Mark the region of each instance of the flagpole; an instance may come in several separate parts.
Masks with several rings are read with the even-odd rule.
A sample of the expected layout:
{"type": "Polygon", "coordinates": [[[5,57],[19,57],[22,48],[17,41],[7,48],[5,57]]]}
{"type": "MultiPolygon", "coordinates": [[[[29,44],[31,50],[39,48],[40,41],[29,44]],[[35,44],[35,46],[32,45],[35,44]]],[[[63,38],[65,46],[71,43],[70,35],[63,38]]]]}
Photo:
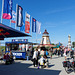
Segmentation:
{"type": "Polygon", "coordinates": [[[11,26],[11,18],[10,20],[10,28],[11,26]]]}
{"type": "Polygon", "coordinates": [[[20,32],[20,28],[19,26],[19,30],[20,32]]]}
{"type": "Polygon", "coordinates": [[[37,32],[36,34],[36,44],[37,42],[37,32]]]}
{"type": "MultiPolygon", "coordinates": [[[[16,30],[17,20],[17,10],[18,4],[16,4],[16,19],[15,28],[16,30]]],[[[16,37],[15,38],[16,40],[16,37]]]]}
{"type": "MultiPolygon", "coordinates": [[[[11,26],[11,18],[10,20],[10,28],[11,26]]],[[[11,39],[8,40],[11,41],[11,39]]]]}
{"type": "Polygon", "coordinates": [[[2,13],[1,18],[1,22],[2,24],[2,20],[3,12],[4,0],[2,0],[2,13]]]}
{"type": "Polygon", "coordinates": [[[16,19],[15,28],[16,30],[17,20],[17,10],[18,4],[16,4],[16,19]]]}
{"type": "Polygon", "coordinates": [[[37,42],[37,20],[36,22],[36,44],[37,42]]]}

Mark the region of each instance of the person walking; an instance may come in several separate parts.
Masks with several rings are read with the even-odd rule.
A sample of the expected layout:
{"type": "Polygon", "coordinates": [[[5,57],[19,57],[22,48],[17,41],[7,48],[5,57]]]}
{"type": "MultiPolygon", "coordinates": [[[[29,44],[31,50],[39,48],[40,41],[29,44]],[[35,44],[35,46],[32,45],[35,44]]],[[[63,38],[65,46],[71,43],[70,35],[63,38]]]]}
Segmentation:
{"type": "Polygon", "coordinates": [[[11,63],[9,61],[10,57],[8,51],[6,54],[6,64],[7,64],[11,63]]]}
{"type": "Polygon", "coordinates": [[[44,56],[45,54],[44,50],[41,50],[40,53],[41,56],[44,56]]]}
{"type": "Polygon", "coordinates": [[[61,57],[63,57],[63,49],[62,48],[60,49],[61,57]]]}
{"type": "Polygon", "coordinates": [[[36,54],[37,52],[36,56],[37,55],[36,63],[37,67],[38,65],[39,53],[38,49],[36,49],[36,54]]]}
{"type": "Polygon", "coordinates": [[[67,59],[67,55],[66,51],[67,53],[67,48],[64,49],[64,53],[65,61],[67,59]]]}
{"type": "Polygon", "coordinates": [[[74,50],[74,56],[73,54],[74,58],[74,62],[75,60],[75,47],[74,50]]]}
{"type": "Polygon", "coordinates": [[[10,64],[13,63],[14,59],[13,61],[13,53],[10,51],[9,55],[10,59],[9,57],[10,64]]]}
{"type": "Polygon", "coordinates": [[[52,60],[53,51],[53,47],[51,47],[50,50],[50,57],[52,60]]]}
{"type": "Polygon", "coordinates": [[[75,57],[73,56],[74,54],[74,50],[70,50],[70,57],[73,58],[75,57]]]}
{"type": "Polygon", "coordinates": [[[37,50],[36,48],[33,54],[33,63],[34,67],[37,66],[37,50]]]}
{"type": "Polygon", "coordinates": [[[60,46],[58,49],[58,58],[60,55],[61,51],[60,50],[60,46]]]}
{"type": "Polygon", "coordinates": [[[30,57],[29,58],[30,54],[29,48],[26,52],[27,60],[28,61],[30,57]]]}

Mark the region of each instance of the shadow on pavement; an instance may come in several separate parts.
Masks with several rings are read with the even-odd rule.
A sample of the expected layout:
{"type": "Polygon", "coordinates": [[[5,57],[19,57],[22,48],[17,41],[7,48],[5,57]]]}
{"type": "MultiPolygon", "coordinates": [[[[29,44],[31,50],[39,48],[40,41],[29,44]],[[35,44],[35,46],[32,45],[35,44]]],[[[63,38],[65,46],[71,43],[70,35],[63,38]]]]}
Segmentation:
{"type": "Polygon", "coordinates": [[[48,67],[50,68],[54,66],[55,65],[49,65],[48,67]]]}
{"type": "MultiPolygon", "coordinates": [[[[62,56],[57,56],[55,57],[51,57],[53,58],[52,59],[56,59],[61,57],[62,56]]],[[[49,59],[51,59],[50,57],[46,57],[49,59]]]]}
{"type": "Polygon", "coordinates": [[[58,57],[54,57],[51,59],[56,59],[61,57],[59,56],[58,57]]]}
{"type": "MultiPolygon", "coordinates": [[[[39,69],[35,68],[37,69],[32,68],[28,68],[33,65],[31,64],[29,64],[17,62],[9,65],[5,65],[1,64],[3,65],[0,64],[0,75],[60,75],[58,74],[62,71],[60,70],[51,70],[47,69],[49,70],[45,69],[39,69]]],[[[51,67],[55,65],[50,65],[50,67],[51,67]]]]}
{"type": "Polygon", "coordinates": [[[74,71],[71,69],[70,69],[66,72],[69,74],[74,71]]]}

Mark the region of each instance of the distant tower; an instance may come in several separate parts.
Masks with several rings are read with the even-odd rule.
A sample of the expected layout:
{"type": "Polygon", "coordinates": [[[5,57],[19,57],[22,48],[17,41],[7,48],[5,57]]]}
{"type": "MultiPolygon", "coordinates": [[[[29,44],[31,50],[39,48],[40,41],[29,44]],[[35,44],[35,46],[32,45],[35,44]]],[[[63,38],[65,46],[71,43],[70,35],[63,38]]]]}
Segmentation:
{"type": "Polygon", "coordinates": [[[42,39],[40,44],[50,44],[49,34],[45,28],[45,32],[43,34],[42,39]]]}
{"type": "Polygon", "coordinates": [[[71,48],[71,37],[72,36],[68,35],[68,48],[71,48]]]}

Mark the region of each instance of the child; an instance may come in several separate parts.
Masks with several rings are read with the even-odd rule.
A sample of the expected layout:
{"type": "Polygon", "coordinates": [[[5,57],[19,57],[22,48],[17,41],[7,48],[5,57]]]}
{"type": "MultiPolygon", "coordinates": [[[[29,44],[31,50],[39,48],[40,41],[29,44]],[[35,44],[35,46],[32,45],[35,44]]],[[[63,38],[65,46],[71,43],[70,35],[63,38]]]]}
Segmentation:
{"type": "Polygon", "coordinates": [[[10,51],[9,55],[9,59],[10,63],[13,63],[14,59],[13,61],[13,55],[11,51],[10,51]]]}
{"type": "Polygon", "coordinates": [[[41,58],[40,57],[39,62],[42,69],[44,66],[44,62],[45,60],[42,55],[41,58]]]}
{"type": "Polygon", "coordinates": [[[7,64],[11,63],[9,61],[10,56],[9,58],[9,53],[7,51],[6,56],[6,64],[7,64]]]}
{"type": "Polygon", "coordinates": [[[6,64],[6,54],[4,54],[3,60],[6,64]]]}

